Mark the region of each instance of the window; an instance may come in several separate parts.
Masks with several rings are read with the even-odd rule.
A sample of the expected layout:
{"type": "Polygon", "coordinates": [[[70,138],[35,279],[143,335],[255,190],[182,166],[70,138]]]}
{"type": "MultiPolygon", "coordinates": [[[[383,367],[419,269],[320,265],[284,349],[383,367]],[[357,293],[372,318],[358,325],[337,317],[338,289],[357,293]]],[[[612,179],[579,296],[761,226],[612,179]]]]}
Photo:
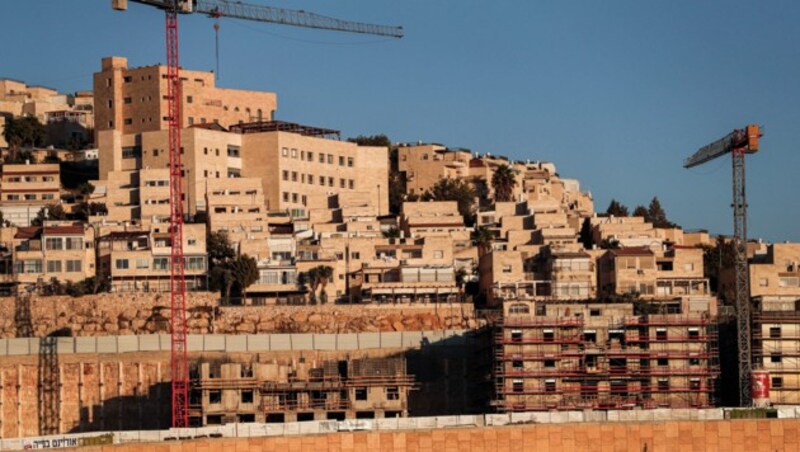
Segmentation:
{"type": "Polygon", "coordinates": [[[445,256],[444,255],[442,250],[435,250],[433,253],[433,258],[436,259],[441,259],[445,256]]]}
{"type": "Polygon", "coordinates": [[[293,158],[297,158],[297,150],[296,148],[292,148],[291,151],[291,157],[293,158]]]}
{"type": "Polygon", "coordinates": [[[131,104],[132,102],[132,98],[130,97],[125,97],[123,100],[124,104],[131,104]]]}
{"type": "Polygon", "coordinates": [[[688,331],[688,339],[691,340],[698,340],[700,337],[698,328],[689,328],[688,331]]]}
{"type": "Polygon", "coordinates": [[[146,258],[137,258],[136,261],[136,268],[139,269],[148,269],[149,267],[149,260],[146,258]]]}
{"type": "Polygon", "coordinates": [[[386,387],[386,399],[389,400],[398,400],[400,399],[399,388],[396,386],[388,386],[390,387],[386,387]]]}
{"type": "Polygon", "coordinates": [[[779,280],[779,287],[800,287],[800,277],[780,277],[779,280]]]}
{"type": "Polygon", "coordinates": [[[355,400],[357,400],[362,401],[367,400],[367,394],[368,388],[364,387],[358,387],[354,389],[355,395],[355,400]]]}
{"type": "Polygon", "coordinates": [[[759,281],[759,286],[762,287],[768,287],[768,278],[760,278],[759,281]]]}
{"type": "Polygon", "coordinates": [[[329,164],[333,164],[334,158],[335,157],[331,154],[328,154],[327,157],[327,163],[329,164]]]}
{"type": "Polygon", "coordinates": [[[351,259],[361,260],[360,259],[360,252],[351,252],[351,259]]]}
{"type": "Polygon", "coordinates": [[[209,392],[209,403],[212,404],[217,404],[221,403],[222,399],[222,391],[220,390],[212,390],[210,391],[209,392]]]}
{"type": "Polygon", "coordinates": [[[47,262],[47,272],[50,273],[60,273],[62,270],[62,262],[59,260],[52,261],[50,260],[48,261],[47,262]]]}
{"type": "Polygon", "coordinates": [[[81,237],[69,237],[67,238],[66,239],[66,249],[69,250],[81,250],[84,248],[83,243],[83,238],[81,237]]]}
{"type": "Polygon", "coordinates": [[[689,389],[693,391],[699,391],[701,388],[701,384],[699,379],[690,379],[689,384],[689,389]]]}
{"type": "Polygon", "coordinates": [[[307,154],[307,161],[309,162],[313,162],[313,159],[314,153],[310,151],[308,151],[307,154]]]}
{"type": "Polygon", "coordinates": [[[597,308],[591,308],[590,311],[590,316],[600,316],[601,314],[601,310],[597,308]]]}
{"type": "Polygon", "coordinates": [[[665,367],[669,365],[669,361],[668,358],[660,357],[658,358],[657,359],[657,365],[661,367],[665,367]]]}
{"type": "Polygon", "coordinates": [[[25,194],[24,196],[25,200],[36,200],[36,195],[34,194],[25,194]]]}
{"type": "Polygon", "coordinates": [[[132,125],[132,118],[125,118],[124,121],[124,125],[132,125]]]}
{"type": "Polygon", "coordinates": [[[328,185],[329,187],[333,187],[334,185],[334,178],[332,177],[328,177],[328,185]]]}
{"type": "Polygon", "coordinates": [[[122,158],[124,159],[141,158],[142,154],[142,150],[140,146],[135,146],[131,147],[122,147],[122,158]]]}
{"type": "Polygon", "coordinates": [[[43,194],[41,198],[43,199],[41,200],[53,200],[55,199],[53,194],[43,194]]]}
{"type": "Polygon", "coordinates": [[[193,96],[187,96],[187,103],[193,103],[193,96]]]}
{"type": "Polygon", "coordinates": [[[523,361],[513,361],[512,364],[512,368],[516,370],[522,370],[524,367],[523,361]]]}
{"type": "Polygon", "coordinates": [[[774,354],[771,354],[770,357],[770,362],[773,363],[781,363],[782,361],[782,356],[778,353],[774,354]]]}
{"type": "Polygon", "coordinates": [[[42,260],[20,260],[16,262],[16,273],[42,273],[42,260]]]}
{"type": "Polygon", "coordinates": [[[154,258],[153,261],[153,270],[161,271],[165,271],[168,270],[169,258],[154,258]]]}
{"type": "Polygon", "coordinates": [[[132,76],[125,76],[124,75],[123,80],[125,83],[128,83],[132,82],[132,76]]]}
{"type": "Polygon", "coordinates": [[[158,157],[159,155],[159,150],[154,148],[152,153],[154,157],[158,157]]]}
{"type": "Polygon", "coordinates": [[[545,368],[554,368],[556,367],[555,360],[545,360],[543,365],[544,365],[545,368]]]}
{"type": "Polygon", "coordinates": [[[556,384],[555,380],[546,380],[545,383],[545,392],[550,392],[548,393],[556,392],[556,384]]]}
{"type": "Polygon", "coordinates": [[[282,177],[284,181],[288,181],[289,179],[289,171],[285,170],[283,170],[282,173],[282,177]]]}
{"type": "Polygon", "coordinates": [[[240,147],[236,146],[229,145],[227,149],[228,157],[239,158],[240,158],[240,147]]]}
{"type": "Polygon", "coordinates": [[[296,193],[292,193],[292,201],[293,203],[297,203],[298,201],[298,194],[296,193]]]}
{"type": "Polygon", "coordinates": [[[298,173],[296,171],[292,171],[291,176],[292,181],[296,182],[298,179],[298,173]]]}
{"type": "Polygon", "coordinates": [[[346,186],[346,180],[344,179],[340,179],[340,188],[344,189],[346,186]]]}
{"type": "Polygon", "coordinates": [[[345,166],[345,157],[341,156],[339,156],[339,166],[345,166]]]}
{"type": "Polygon", "coordinates": [[[324,186],[325,184],[325,177],[323,176],[319,176],[319,185],[324,186]]]}
{"type": "Polygon", "coordinates": [[[281,153],[283,157],[287,157],[289,152],[288,148],[284,147],[283,147],[281,151],[281,153]]]}
{"type": "Polygon", "coordinates": [[[115,264],[115,268],[119,270],[125,270],[129,268],[129,263],[128,259],[116,259],[115,264]]]}
{"type": "Polygon", "coordinates": [[[523,336],[522,330],[512,330],[511,333],[511,340],[514,342],[522,342],[523,336]]]}
{"type": "Polygon", "coordinates": [[[667,335],[667,330],[665,329],[657,329],[656,332],[656,340],[659,341],[666,341],[668,336],[667,335]]]}
{"type": "Polygon", "coordinates": [[[352,157],[348,157],[347,160],[347,166],[349,167],[353,167],[354,165],[354,159],[352,157]]]}
{"type": "Polygon", "coordinates": [[[67,260],[66,263],[66,271],[69,272],[81,272],[82,270],[82,261],[80,260],[67,260]]]}
{"type": "Polygon", "coordinates": [[[46,250],[62,250],[63,248],[63,239],[59,237],[50,237],[45,239],[46,250]]]}
{"type": "Polygon", "coordinates": [[[658,390],[661,391],[669,391],[670,386],[669,381],[668,379],[664,378],[658,380],[658,390]]]}
{"type": "Polygon", "coordinates": [[[512,388],[513,392],[520,393],[524,391],[524,385],[523,380],[517,379],[513,380],[512,381],[512,388]]]}
{"type": "Polygon", "coordinates": [[[241,392],[240,399],[242,404],[249,404],[253,403],[254,398],[254,394],[253,390],[242,390],[241,392]]]}
{"type": "Polygon", "coordinates": [[[783,378],[781,377],[772,377],[771,380],[771,387],[777,389],[783,388],[783,378]]]}
{"type": "Polygon", "coordinates": [[[555,337],[554,331],[552,330],[544,330],[543,333],[543,341],[546,342],[553,342],[555,337]]]}
{"type": "Polygon", "coordinates": [[[509,314],[529,314],[530,310],[527,304],[518,303],[516,304],[512,304],[509,308],[509,314]]]}
{"type": "Polygon", "coordinates": [[[282,194],[284,203],[285,202],[289,202],[289,193],[287,192],[283,192],[282,194]]]}
{"type": "Polygon", "coordinates": [[[700,360],[697,356],[696,354],[690,354],[689,357],[689,365],[692,366],[696,366],[700,365],[700,360]]]}
{"type": "Polygon", "coordinates": [[[505,273],[511,273],[512,271],[512,266],[510,265],[503,265],[502,268],[502,272],[505,273]]]}
{"type": "Polygon", "coordinates": [[[350,189],[354,189],[354,182],[351,178],[348,182],[349,188],[350,189]]]}
{"type": "Polygon", "coordinates": [[[769,332],[769,337],[772,338],[781,338],[781,328],[782,327],[779,326],[775,327],[770,327],[769,332]]]}

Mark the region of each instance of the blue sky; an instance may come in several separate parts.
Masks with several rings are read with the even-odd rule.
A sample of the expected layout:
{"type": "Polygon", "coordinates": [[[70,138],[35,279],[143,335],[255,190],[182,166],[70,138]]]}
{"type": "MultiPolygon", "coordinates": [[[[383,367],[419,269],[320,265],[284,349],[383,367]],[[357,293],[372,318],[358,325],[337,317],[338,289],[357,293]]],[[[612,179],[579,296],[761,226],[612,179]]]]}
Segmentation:
{"type": "MultiPolygon", "coordinates": [[[[550,0],[493,2],[472,0],[335,1],[275,1],[268,5],[306,10],[353,20],[404,26],[407,37],[397,40],[247,22],[222,21],[220,86],[278,92],[278,118],[342,130],[345,136],[385,133],[395,141],[427,141],[512,157],[555,162],[562,177],[576,178],[593,194],[598,210],[604,210],[613,197],[633,208],[658,195],[670,218],[688,229],[704,228],[721,233],[731,233],[731,164],[725,157],[689,171],[682,168],[683,159],[705,144],[753,121],[766,126],[761,151],[747,161],[750,236],[772,241],[800,241],[799,153],[800,91],[800,1],[679,0],[643,1],[550,0]]],[[[127,56],[133,66],[164,62],[163,16],[150,8],[133,4],[126,13],[112,12],[109,0],[1,0],[0,75],[70,91],[91,88],[91,76],[105,55],[127,56]]],[[[190,15],[181,19],[181,55],[184,68],[214,69],[213,20],[190,15]]]]}

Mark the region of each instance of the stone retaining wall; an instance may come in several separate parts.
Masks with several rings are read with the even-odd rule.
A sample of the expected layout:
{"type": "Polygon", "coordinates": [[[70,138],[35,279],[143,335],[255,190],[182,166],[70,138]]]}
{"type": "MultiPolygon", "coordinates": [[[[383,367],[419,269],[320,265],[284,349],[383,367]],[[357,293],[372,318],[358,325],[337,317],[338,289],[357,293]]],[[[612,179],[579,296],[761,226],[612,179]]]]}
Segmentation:
{"type": "MultiPolygon", "coordinates": [[[[461,329],[473,329],[481,326],[471,305],[339,305],[219,307],[216,293],[193,292],[188,295],[187,303],[189,334],[321,333],[348,333],[461,329]]],[[[74,298],[66,296],[34,297],[27,303],[11,298],[0,298],[0,338],[24,337],[27,329],[38,338],[60,329],[67,329],[74,336],[126,335],[167,333],[169,328],[169,294],[110,293],[74,298]]]]}

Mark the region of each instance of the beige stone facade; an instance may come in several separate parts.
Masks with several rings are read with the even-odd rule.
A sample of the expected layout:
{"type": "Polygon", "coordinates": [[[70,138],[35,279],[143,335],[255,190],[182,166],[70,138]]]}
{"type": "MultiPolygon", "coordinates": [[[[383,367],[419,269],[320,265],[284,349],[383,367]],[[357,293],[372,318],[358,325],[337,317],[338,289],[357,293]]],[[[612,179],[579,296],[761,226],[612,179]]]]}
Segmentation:
{"type": "MultiPolygon", "coordinates": [[[[114,130],[124,134],[134,134],[150,131],[164,130],[168,129],[166,66],[151,66],[128,68],[127,58],[117,57],[103,58],[101,71],[94,74],[95,114],[96,131],[114,130]]],[[[210,72],[181,70],[180,75],[182,82],[182,128],[197,124],[219,124],[225,127],[242,122],[267,121],[272,119],[277,106],[276,94],[268,92],[250,91],[219,88],[215,84],[214,74],[210,72]]]]}
{"type": "Polygon", "coordinates": [[[749,264],[750,280],[750,290],[755,306],[753,329],[753,352],[756,369],[766,372],[769,386],[770,402],[774,404],[800,404],[800,356],[797,346],[800,335],[800,243],[777,243],[768,246],[765,254],[756,255],[749,264]]]}
{"type": "Polygon", "coordinates": [[[60,170],[58,164],[5,164],[0,171],[0,209],[3,213],[4,219],[14,225],[21,226],[28,226],[32,220],[44,206],[60,203],[60,170]]]}
{"type": "MultiPolygon", "coordinates": [[[[171,254],[171,237],[168,223],[154,223],[147,229],[138,229],[117,228],[100,236],[97,244],[100,270],[110,278],[111,291],[120,292],[168,292],[170,288],[170,272],[169,261],[171,254]]],[[[204,224],[185,224],[183,230],[183,249],[185,264],[186,285],[188,290],[200,290],[206,287],[207,260],[206,249],[206,233],[204,224]]]]}
{"type": "Polygon", "coordinates": [[[47,222],[44,227],[10,227],[0,229],[0,239],[2,243],[2,255],[0,263],[0,280],[6,293],[14,286],[29,287],[50,283],[54,278],[62,283],[69,281],[78,282],[95,275],[94,230],[90,227],[79,223],[59,222],[47,222]]]}

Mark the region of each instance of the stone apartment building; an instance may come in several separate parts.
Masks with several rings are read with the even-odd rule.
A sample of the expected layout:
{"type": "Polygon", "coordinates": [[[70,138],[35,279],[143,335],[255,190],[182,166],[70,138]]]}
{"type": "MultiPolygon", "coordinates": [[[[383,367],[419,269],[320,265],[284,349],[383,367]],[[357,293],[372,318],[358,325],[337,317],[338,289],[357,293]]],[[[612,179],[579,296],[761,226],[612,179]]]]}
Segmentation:
{"type": "Polygon", "coordinates": [[[494,375],[496,391],[494,406],[501,412],[544,410],[618,409],[672,407],[698,408],[714,406],[714,396],[718,374],[715,299],[703,301],[687,301],[666,304],[656,303],[634,306],[633,302],[605,303],[588,301],[568,302],[508,300],[503,303],[503,320],[496,330],[494,375]]]}
{"type": "Polygon", "coordinates": [[[765,254],[755,255],[749,266],[750,282],[750,292],[754,303],[753,326],[753,355],[755,368],[767,372],[770,400],[774,404],[800,404],[800,334],[800,243],[777,243],[768,246],[765,254]]]}
{"type": "Polygon", "coordinates": [[[29,226],[42,208],[48,205],[60,203],[60,168],[58,164],[4,164],[0,170],[0,211],[2,211],[4,220],[15,226],[29,226]]]}
{"type": "Polygon", "coordinates": [[[95,275],[94,229],[84,224],[64,222],[48,222],[42,227],[10,227],[0,228],[0,262],[0,286],[3,293],[10,293],[16,288],[23,288],[50,283],[54,278],[63,284],[68,281],[78,282],[95,275]]]}
{"type": "MultiPolygon", "coordinates": [[[[56,89],[40,86],[31,86],[21,81],[10,79],[0,79],[0,129],[2,129],[6,118],[27,117],[34,117],[47,127],[49,141],[56,144],[67,143],[70,138],[77,138],[91,142],[92,138],[87,136],[87,132],[93,127],[93,95],[89,92],[79,92],[72,94],[58,93],[56,89]]],[[[8,146],[1,134],[0,136],[0,147],[8,146]]]]}
{"type": "Polygon", "coordinates": [[[598,280],[601,295],[608,296],[634,294],[644,298],[660,298],[686,296],[705,297],[710,296],[709,281],[704,275],[703,250],[699,248],[674,245],[670,247],[665,246],[657,251],[644,247],[633,247],[608,250],[598,258],[598,280]]]}
{"type": "MultiPolygon", "coordinates": [[[[129,68],[127,58],[115,57],[102,58],[100,72],[94,74],[94,104],[96,132],[114,131],[124,135],[168,129],[166,66],[158,65],[129,68]]],[[[234,124],[272,120],[277,106],[276,93],[217,88],[213,72],[181,70],[180,75],[182,82],[182,124],[184,128],[197,124],[218,124],[226,128],[234,124]]]]}
{"type": "MultiPolygon", "coordinates": [[[[171,254],[171,239],[168,223],[153,224],[147,229],[132,229],[116,227],[98,237],[97,249],[100,271],[109,276],[112,291],[121,292],[168,292],[170,287],[170,274],[169,261],[171,254]]],[[[206,288],[207,276],[206,231],[204,224],[185,224],[183,232],[183,250],[185,259],[186,290],[198,290],[206,288]]]]}
{"type": "Polygon", "coordinates": [[[407,374],[405,358],[399,357],[374,358],[366,357],[343,357],[343,360],[295,360],[284,362],[276,360],[271,363],[255,362],[237,363],[201,362],[191,372],[193,376],[190,386],[190,418],[193,425],[217,425],[238,422],[282,423],[286,422],[406,417],[408,413],[408,397],[413,385],[413,376],[407,374]]]}
{"type": "MultiPolygon", "coordinates": [[[[310,200],[341,191],[369,192],[380,213],[388,213],[388,152],[385,148],[360,146],[340,140],[338,131],[271,120],[276,105],[275,94],[220,89],[213,87],[213,73],[187,71],[187,79],[196,86],[185,92],[184,128],[181,132],[184,172],[185,211],[190,214],[207,211],[206,201],[207,181],[211,179],[260,178],[266,211],[289,211],[296,217],[304,217],[312,206],[310,200]],[[193,115],[201,115],[197,123],[193,115]]],[[[167,123],[160,118],[165,108],[166,85],[162,78],[166,68],[159,66],[131,69],[121,59],[104,59],[104,71],[95,75],[97,115],[97,138],[100,156],[100,179],[95,186],[107,186],[106,192],[137,185],[129,182],[140,170],[166,168],[169,164],[167,123]]],[[[129,220],[148,221],[134,215],[129,220]]]]}

